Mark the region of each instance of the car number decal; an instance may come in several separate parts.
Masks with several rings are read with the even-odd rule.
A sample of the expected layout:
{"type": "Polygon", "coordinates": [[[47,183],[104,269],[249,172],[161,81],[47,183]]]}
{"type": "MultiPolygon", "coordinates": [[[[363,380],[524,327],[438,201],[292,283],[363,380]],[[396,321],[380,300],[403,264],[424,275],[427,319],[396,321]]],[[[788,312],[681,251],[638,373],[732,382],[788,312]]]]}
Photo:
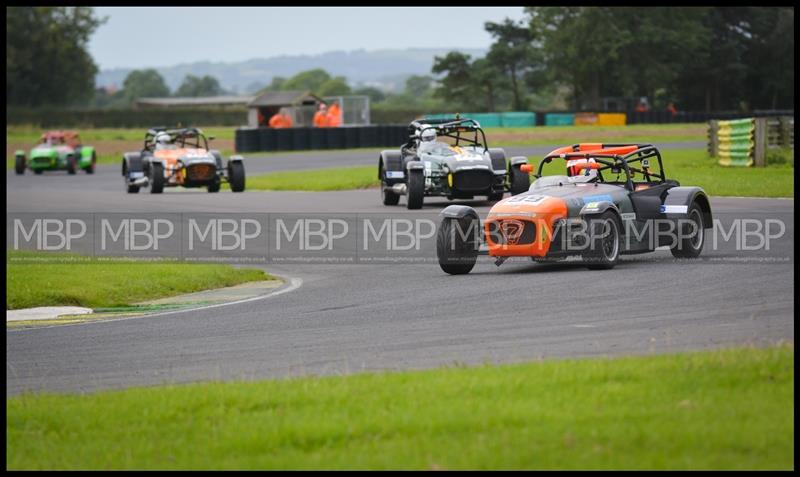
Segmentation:
{"type": "Polygon", "coordinates": [[[507,199],[506,203],[513,204],[530,204],[535,205],[540,203],[548,198],[548,196],[540,195],[526,195],[524,196],[515,196],[507,199]]]}
{"type": "Polygon", "coordinates": [[[404,178],[404,172],[402,171],[386,171],[386,177],[389,178],[404,178]]]}
{"type": "Polygon", "coordinates": [[[659,212],[666,214],[671,213],[682,214],[686,214],[688,211],[688,206],[682,205],[662,205],[659,212]]]}

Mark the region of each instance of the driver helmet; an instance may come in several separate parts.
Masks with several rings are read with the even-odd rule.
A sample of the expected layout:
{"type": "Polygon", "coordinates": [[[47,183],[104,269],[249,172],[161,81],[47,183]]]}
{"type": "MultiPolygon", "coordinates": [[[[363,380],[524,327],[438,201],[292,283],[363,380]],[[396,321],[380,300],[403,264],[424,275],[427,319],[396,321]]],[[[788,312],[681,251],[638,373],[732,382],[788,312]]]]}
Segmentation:
{"type": "Polygon", "coordinates": [[[436,137],[436,133],[434,129],[425,129],[421,134],[420,138],[422,142],[431,142],[435,141],[436,137]]]}
{"type": "Polygon", "coordinates": [[[582,158],[580,159],[575,159],[567,161],[567,175],[576,182],[587,182],[597,177],[597,170],[589,168],[581,168],[578,164],[591,163],[597,162],[593,158],[587,159],[582,158]]]}
{"type": "Polygon", "coordinates": [[[157,134],[154,140],[154,141],[158,147],[159,146],[163,147],[168,145],[171,144],[171,138],[169,134],[163,132],[158,134],[157,134]]]}

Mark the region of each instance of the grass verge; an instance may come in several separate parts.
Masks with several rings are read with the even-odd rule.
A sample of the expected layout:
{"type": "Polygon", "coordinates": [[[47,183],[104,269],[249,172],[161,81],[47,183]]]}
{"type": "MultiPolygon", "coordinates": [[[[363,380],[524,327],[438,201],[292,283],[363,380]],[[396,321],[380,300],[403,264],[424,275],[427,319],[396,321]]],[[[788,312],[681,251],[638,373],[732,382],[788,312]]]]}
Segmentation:
{"type": "MultiPolygon", "coordinates": [[[[644,124],[624,126],[573,126],[506,128],[489,128],[485,130],[489,144],[493,147],[550,144],[570,144],[578,141],[583,142],[609,141],[624,142],[683,141],[706,140],[707,125],[703,123],[682,123],[680,124],[644,124]]],[[[79,130],[84,144],[95,146],[98,153],[98,164],[118,164],[123,152],[140,150],[146,128],[66,128],[79,130]]],[[[7,170],[14,167],[14,150],[23,149],[27,153],[42,133],[44,129],[28,126],[7,126],[7,170]]],[[[236,127],[209,127],[201,129],[209,136],[215,137],[212,147],[220,149],[224,157],[232,155],[236,127]]],[[[275,154],[297,153],[306,154],[316,151],[286,151],[275,154]]],[[[251,154],[260,157],[267,156],[271,154],[265,152],[251,154]]],[[[377,148],[363,148],[350,150],[373,150],[377,148]]]]}
{"type": "Polygon", "coordinates": [[[229,265],[171,262],[155,263],[120,261],[70,260],[70,255],[51,256],[44,252],[19,252],[8,250],[7,255],[7,310],[43,306],[81,306],[91,308],[129,306],[137,302],[204,290],[226,287],[250,281],[270,280],[274,278],[259,269],[235,268],[229,265]]]}
{"type": "MultiPolygon", "coordinates": [[[[662,150],[664,166],[667,177],[677,179],[683,185],[696,185],[704,188],[708,194],[718,196],[789,197],[794,197],[793,151],[772,152],[773,159],[767,168],[742,168],[721,166],[702,149],[677,149],[675,150],[662,150]]],[[[377,171],[374,166],[358,166],[360,167],[337,168],[282,172],[247,176],[247,190],[271,190],[326,191],[369,188],[378,186],[377,171]]],[[[564,174],[562,165],[555,162],[545,166],[544,174],[564,174]]],[[[530,162],[538,166],[539,158],[530,157],[530,162]]]]}
{"type": "Polygon", "coordinates": [[[30,394],[7,398],[7,469],[792,469],[794,465],[794,413],[793,344],[762,349],[741,348],[658,356],[552,361],[511,365],[252,382],[214,383],[132,389],[84,395],[30,394]]]}

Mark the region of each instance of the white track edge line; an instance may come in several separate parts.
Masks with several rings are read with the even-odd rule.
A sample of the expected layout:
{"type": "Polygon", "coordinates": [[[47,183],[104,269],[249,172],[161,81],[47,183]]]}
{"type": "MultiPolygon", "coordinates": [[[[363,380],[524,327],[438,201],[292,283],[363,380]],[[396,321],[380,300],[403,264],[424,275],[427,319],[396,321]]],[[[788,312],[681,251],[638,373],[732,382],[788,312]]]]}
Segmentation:
{"type": "Polygon", "coordinates": [[[58,324],[43,326],[34,326],[25,328],[13,329],[7,329],[7,333],[12,332],[22,332],[43,329],[107,323],[154,317],[181,313],[192,312],[208,309],[239,304],[269,298],[296,290],[303,285],[302,279],[294,277],[278,277],[283,278],[288,278],[289,284],[273,292],[266,294],[235,301],[182,309],[150,314],[108,319],[100,319],[92,321],[64,324],[58,324]]]}

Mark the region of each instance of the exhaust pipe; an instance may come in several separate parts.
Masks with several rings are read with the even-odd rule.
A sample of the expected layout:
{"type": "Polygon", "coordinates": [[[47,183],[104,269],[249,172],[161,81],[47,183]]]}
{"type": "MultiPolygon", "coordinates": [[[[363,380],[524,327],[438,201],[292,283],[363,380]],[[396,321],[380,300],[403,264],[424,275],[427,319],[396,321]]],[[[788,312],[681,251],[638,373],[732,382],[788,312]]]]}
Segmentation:
{"type": "Polygon", "coordinates": [[[391,188],[393,193],[400,195],[406,195],[407,191],[407,185],[404,183],[400,183],[398,184],[394,184],[391,188]]]}

